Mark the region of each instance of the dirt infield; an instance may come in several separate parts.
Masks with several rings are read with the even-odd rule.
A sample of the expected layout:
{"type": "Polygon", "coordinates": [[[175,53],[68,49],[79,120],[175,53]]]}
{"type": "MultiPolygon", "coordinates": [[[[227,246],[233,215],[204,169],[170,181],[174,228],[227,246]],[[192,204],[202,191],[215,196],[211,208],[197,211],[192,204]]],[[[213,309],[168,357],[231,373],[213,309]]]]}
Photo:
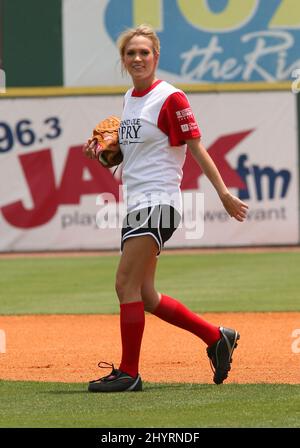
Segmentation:
{"type": "MultiPolygon", "coordinates": [[[[0,353],[0,379],[69,382],[85,382],[105,375],[110,372],[96,367],[99,361],[113,362],[118,366],[121,347],[119,329],[119,316],[99,315],[37,315],[33,316],[0,316],[0,328],[4,330],[6,335],[6,353],[0,353]]],[[[300,326],[300,313],[209,313],[202,315],[212,323],[237,328],[241,334],[239,346],[234,355],[233,367],[227,383],[300,383],[300,354],[294,348],[300,347],[300,343],[293,335],[300,326]]],[[[145,381],[162,382],[212,383],[212,374],[206,354],[204,343],[194,335],[170,325],[151,315],[147,315],[141,357],[140,372],[145,381]]]]}

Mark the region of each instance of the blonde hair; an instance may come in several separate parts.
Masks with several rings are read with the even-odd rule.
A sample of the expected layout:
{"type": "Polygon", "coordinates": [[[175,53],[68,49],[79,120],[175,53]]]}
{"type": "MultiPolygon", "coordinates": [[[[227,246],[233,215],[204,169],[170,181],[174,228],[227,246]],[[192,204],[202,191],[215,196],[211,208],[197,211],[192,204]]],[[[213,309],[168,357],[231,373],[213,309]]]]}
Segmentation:
{"type": "Polygon", "coordinates": [[[153,52],[159,56],[160,50],[160,43],[159,39],[157,35],[151,26],[144,24],[142,24],[135,28],[130,28],[121,33],[117,41],[118,49],[122,60],[125,54],[125,50],[126,46],[131,39],[136,36],[143,36],[147,38],[152,41],[153,47],[153,52]]]}

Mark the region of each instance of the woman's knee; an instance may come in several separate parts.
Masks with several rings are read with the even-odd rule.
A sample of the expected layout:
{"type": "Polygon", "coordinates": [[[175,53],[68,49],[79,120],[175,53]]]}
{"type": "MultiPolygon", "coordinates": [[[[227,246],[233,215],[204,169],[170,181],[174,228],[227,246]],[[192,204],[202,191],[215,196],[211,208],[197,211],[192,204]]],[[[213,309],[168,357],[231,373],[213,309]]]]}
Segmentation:
{"type": "Polygon", "coordinates": [[[156,252],[157,250],[156,245],[152,238],[148,236],[140,236],[142,237],[130,238],[125,242],[123,251],[116,277],[115,288],[120,301],[122,303],[136,299],[137,300],[141,300],[141,291],[143,283],[145,280],[145,275],[152,269],[153,259],[156,264],[156,252]]]}
{"type": "Polygon", "coordinates": [[[133,300],[140,299],[141,297],[141,284],[138,282],[133,282],[128,280],[128,276],[124,274],[120,273],[118,273],[116,277],[115,285],[115,289],[120,302],[121,303],[125,302],[129,300],[133,300]]]}

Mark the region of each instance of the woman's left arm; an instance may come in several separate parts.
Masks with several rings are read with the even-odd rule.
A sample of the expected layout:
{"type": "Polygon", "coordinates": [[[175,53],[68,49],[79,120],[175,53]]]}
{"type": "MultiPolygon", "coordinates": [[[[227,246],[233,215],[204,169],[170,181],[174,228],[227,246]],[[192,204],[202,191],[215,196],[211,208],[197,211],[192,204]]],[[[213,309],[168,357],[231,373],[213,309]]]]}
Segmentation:
{"type": "Polygon", "coordinates": [[[199,139],[190,139],[186,141],[187,144],[194,158],[200,166],[207,177],[213,185],[217,192],[222,202],[224,207],[230,216],[241,222],[245,220],[246,216],[246,212],[248,208],[248,205],[235,196],[230,193],[225,184],[214,162],[206,150],[204,146],[201,142],[199,137],[199,139]]]}

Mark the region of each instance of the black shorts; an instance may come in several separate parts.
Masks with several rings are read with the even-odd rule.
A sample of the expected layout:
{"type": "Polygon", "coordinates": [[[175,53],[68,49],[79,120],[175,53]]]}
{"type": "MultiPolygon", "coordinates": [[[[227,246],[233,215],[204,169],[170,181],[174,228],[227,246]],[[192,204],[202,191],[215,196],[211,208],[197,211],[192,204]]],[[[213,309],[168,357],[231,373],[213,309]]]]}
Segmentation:
{"type": "Polygon", "coordinates": [[[149,235],[153,237],[157,243],[158,247],[158,256],[166,241],[170,239],[172,235],[180,223],[181,217],[175,208],[169,205],[164,204],[145,208],[129,213],[125,218],[123,222],[121,245],[121,252],[123,249],[125,239],[143,235],[149,235]]]}

